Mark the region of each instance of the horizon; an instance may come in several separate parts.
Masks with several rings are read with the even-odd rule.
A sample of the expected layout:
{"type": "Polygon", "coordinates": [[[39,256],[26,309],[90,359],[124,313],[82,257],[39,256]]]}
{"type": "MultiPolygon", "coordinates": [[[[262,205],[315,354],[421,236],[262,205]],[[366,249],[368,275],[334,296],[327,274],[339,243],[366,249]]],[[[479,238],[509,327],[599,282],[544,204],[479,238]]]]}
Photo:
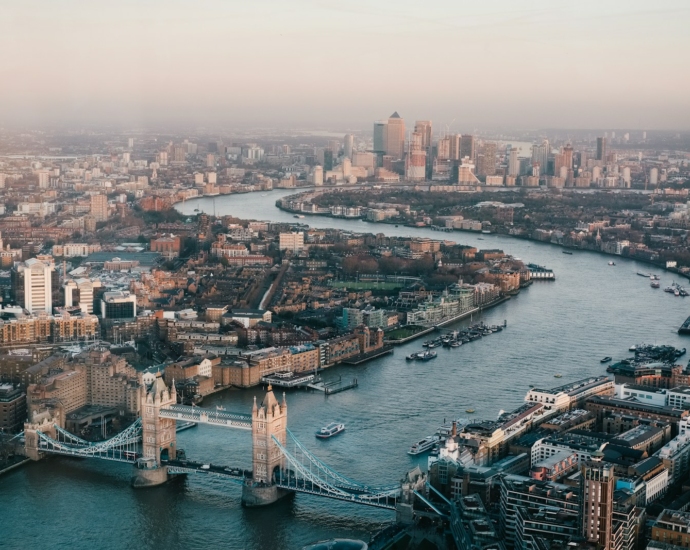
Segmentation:
{"type": "Polygon", "coordinates": [[[157,0],[144,5],[130,1],[111,6],[70,0],[57,5],[43,0],[6,6],[0,26],[0,45],[9,53],[0,63],[6,81],[0,93],[0,127],[106,125],[143,127],[211,126],[296,128],[313,127],[364,129],[397,109],[407,121],[429,120],[467,132],[479,127],[530,128],[617,128],[680,131],[690,130],[690,112],[686,107],[690,86],[684,55],[690,45],[686,30],[690,17],[690,4],[677,0],[662,1],[651,8],[642,0],[599,3],[589,0],[565,7],[539,0],[526,9],[505,0],[484,4],[442,2],[421,7],[413,3],[384,1],[372,6],[360,0],[343,6],[330,1],[301,0],[288,4],[272,1],[256,5],[208,0],[193,7],[157,0]]]}

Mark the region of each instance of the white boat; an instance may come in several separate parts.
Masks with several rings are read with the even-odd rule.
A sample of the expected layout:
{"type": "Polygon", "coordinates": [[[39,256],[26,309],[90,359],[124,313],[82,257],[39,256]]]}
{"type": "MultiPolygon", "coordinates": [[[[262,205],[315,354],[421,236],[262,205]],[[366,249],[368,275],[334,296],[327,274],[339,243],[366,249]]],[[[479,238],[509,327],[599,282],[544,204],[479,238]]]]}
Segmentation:
{"type": "Polygon", "coordinates": [[[321,428],[315,435],[317,438],[324,439],[332,437],[340,433],[345,430],[345,424],[333,422],[324,427],[321,428]]]}
{"type": "Polygon", "coordinates": [[[407,454],[414,455],[418,455],[428,451],[441,439],[437,435],[427,437],[412,445],[407,454]]]}
{"type": "Polygon", "coordinates": [[[609,266],[614,266],[616,265],[615,262],[611,261],[609,262],[608,263],[609,266]]]}

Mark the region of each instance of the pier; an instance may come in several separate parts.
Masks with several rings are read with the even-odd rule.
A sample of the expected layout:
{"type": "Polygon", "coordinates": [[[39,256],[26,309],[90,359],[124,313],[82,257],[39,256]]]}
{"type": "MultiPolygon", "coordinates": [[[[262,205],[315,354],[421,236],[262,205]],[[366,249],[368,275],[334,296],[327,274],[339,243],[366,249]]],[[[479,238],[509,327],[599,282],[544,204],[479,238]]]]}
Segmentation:
{"type": "Polygon", "coordinates": [[[313,373],[295,373],[288,371],[284,372],[279,372],[268,375],[261,378],[261,382],[270,385],[278,387],[287,388],[306,386],[312,383],[316,380],[316,375],[313,373]]]}
{"type": "Polygon", "coordinates": [[[330,395],[338,393],[358,387],[358,381],[355,377],[350,384],[343,384],[342,377],[341,375],[337,380],[327,381],[307,385],[308,387],[318,391],[323,391],[325,395],[330,395]]]}

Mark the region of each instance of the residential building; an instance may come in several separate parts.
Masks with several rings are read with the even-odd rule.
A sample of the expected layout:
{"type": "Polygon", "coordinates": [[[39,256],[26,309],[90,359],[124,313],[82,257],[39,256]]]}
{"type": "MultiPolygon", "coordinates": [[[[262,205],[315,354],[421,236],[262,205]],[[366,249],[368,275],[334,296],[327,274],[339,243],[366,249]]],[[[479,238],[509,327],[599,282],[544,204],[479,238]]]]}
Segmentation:
{"type": "Polygon", "coordinates": [[[100,194],[92,195],[90,201],[90,213],[94,218],[96,222],[103,222],[108,220],[108,200],[106,195],[100,194]]]}
{"type": "Polygon", "coordinates": [[[279,246],[280,250],[284,250],[296,253],[300,251],[304,248],[304,233],[300,232],[296,232],[282,233],[282,231],[279,235],[279,246]]]}

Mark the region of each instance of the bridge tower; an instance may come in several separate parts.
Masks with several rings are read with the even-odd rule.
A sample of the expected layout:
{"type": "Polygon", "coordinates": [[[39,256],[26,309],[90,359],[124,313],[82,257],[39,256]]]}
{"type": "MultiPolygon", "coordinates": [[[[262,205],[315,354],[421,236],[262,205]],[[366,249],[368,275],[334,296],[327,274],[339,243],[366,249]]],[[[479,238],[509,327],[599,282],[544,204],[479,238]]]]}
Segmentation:
{"type": "Polygon", "coordinates": [[[274,486],[273,477],[276,470],[285,468],[285,460],[279,448],[273,440],[273,436],[284,446],[286,445],[287,407],[285,393],[281,404],[276,398],[270,384],[262,403],[258,407],[255,396],[252,412],[252,449],[253,479],[243,486],[242,503],[249,507],[271,504],[289,493],[274,486]]]}
{"type": "Polygon", "coordinates": [[[158,485],[166,482],[168,478],[167,469],[164,463],[176,457],[176,421],[172,419],[160,418],[159,410],[177,404],[177,395],[174,381],[171,389],[169,389],[159,374],[147,389],[142,391],[141,400],[142,428],[142,441],[143,457],[136,462],[131,484],[135,487],[146,487],[158,485]]]}

